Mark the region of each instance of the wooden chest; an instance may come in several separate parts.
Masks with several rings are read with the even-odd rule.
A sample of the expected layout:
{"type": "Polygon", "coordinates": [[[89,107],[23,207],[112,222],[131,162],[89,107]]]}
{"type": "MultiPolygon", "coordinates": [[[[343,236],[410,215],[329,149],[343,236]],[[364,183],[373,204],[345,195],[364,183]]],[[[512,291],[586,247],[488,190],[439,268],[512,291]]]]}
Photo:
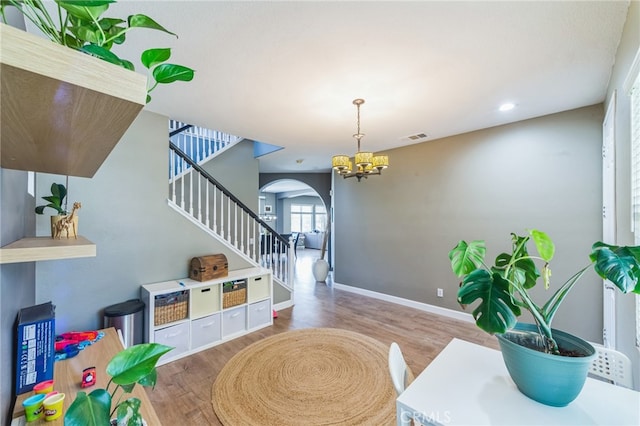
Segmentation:
{"type": "Polygon", "coordinates": [[[189,278],[199,281],[205,281],[217,278],[228,276],[228,264],[226,256],[223,254],[216,254],[212,255],[193,257],[190,263],[189,278]]]}

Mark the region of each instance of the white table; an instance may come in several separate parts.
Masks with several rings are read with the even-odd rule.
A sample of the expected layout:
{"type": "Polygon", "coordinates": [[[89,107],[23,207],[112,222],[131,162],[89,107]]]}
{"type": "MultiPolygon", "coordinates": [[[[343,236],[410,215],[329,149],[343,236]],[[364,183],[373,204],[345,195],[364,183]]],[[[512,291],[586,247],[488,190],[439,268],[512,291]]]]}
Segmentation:
{"type": "Polygon", "coordinates": [[[588,378],[578,398],[565,407],[546,406],[528,398],[519,391],[509,376],[499,351],[454,338],[447,346],[407,388],[397,399],[397,425],[408,425],[411,419],[426,425],[596,425],[640,425],[640,392],[635,391],[594,379],[588,378]]]}

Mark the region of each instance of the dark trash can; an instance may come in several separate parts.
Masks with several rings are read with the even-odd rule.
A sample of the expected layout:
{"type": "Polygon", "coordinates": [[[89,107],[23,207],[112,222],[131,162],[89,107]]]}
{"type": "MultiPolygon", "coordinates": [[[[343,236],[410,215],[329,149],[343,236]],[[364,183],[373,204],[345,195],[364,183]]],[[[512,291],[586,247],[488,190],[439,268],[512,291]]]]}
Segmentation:
{"type": "Polygon", "coordinates": [[[104,328],[113,327],[121,331],[123,338],[125,347],[129,347],[133,345],[143,343],[144,329],[144,312],[145,304],[139,299],[131,299],[131,300],[106,307],[104,310],[104,328]]]}

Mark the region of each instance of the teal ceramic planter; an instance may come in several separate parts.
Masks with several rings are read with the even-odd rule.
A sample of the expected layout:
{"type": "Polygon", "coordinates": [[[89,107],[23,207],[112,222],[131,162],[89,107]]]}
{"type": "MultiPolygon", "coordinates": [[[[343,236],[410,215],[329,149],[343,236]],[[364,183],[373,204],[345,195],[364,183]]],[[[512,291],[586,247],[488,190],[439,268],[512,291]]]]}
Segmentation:
{"type": "Polygon", "coordinates": [[[564,349],[578,352],[586,356],[574,357],[553,355],[527,348],[517,342],[536,340],[537,334],[537,327],[533,324],[518,323],[514,329],[502,335],[497,335],[505,364],[511,377],[521,392],[530,398],[545,405],[560,407],[568,405],[578,396],[586,380],[589,368],[596,356],[596,351],[589,343],[575,336],[558,330],[552,329],[553,336],[559,346],[564,349]]]}

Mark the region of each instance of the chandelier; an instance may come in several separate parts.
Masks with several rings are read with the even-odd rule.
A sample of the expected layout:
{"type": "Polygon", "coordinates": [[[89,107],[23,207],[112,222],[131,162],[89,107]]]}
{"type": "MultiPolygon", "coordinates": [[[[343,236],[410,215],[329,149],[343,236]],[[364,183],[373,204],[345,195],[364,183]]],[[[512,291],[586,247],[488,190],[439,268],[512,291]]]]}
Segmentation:
{"type": "Polygon", "coordinates": [[[350,157],[346,155],[336,155],[332,157],[332,168],[345,178],[355,177],[360,181],[363,177],[366,178],[371,175],[380,175],[383,169],[387,168],[389,164],[388,156],[384,155],[375,155],[371,152],[361,151],[361,139],[365,136],[360,130],[360,106],[366,102],[362,99],[356,99],[352,101],[357,108],[357,133],[353,135],[357,142],[357,151],[354,157],[356,167],[354,171],[350,157]]]}

